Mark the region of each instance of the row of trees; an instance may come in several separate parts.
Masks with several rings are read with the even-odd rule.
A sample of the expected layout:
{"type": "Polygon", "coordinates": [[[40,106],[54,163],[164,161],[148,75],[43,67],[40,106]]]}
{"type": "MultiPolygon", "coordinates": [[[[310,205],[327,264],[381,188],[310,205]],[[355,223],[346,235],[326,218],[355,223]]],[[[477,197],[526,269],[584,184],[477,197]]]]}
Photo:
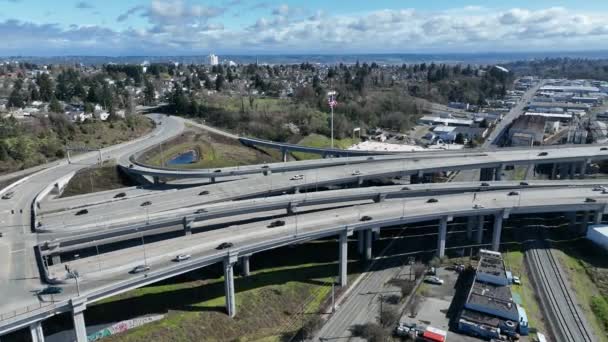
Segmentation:
{"type": "MultiPolygon", "coordinates": [[[[134,113],[134,99],[126,88],[126,82],[117,81],[111,84],[101,75],[93,77],[85,78],[77,71],[73,69],[68,69],[59,73],[54,81],[47,73],[42,73],[26,85],[23,79],[19,78],[15,81],[8,102],[8,108],[22,108],[34,101],[40,101],[49,102],[49,111],[60,114],[64,110],[59,101],[67,103],[78,102],[85,104],[85,112],[92,113],[95,104],[99,104],[109,112],[112,119],[116,119],[116,109],[125,109],[130,113],[134,113]]],[[[155,88],[148,82],[145,94],[146,98],[150,103],[154,101],[155,88]]]]}

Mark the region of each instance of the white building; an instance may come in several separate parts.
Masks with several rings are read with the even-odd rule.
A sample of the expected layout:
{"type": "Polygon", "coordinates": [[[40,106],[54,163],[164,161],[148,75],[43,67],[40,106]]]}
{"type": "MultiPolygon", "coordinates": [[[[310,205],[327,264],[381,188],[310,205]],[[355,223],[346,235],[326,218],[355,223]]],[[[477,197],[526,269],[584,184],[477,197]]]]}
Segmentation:
{"type": "Polygon", "coordinates": [[[219,57],[213,54],[210,54],[208,57],[208,61],[211,66],[215,66],[219,64],[219,57]]]}
{"type": "Polygon", "coordinates": [[[608,225],[593,225],[588,228],[586,237],[590,240],[603,248],[608,250],[608,225]]]}

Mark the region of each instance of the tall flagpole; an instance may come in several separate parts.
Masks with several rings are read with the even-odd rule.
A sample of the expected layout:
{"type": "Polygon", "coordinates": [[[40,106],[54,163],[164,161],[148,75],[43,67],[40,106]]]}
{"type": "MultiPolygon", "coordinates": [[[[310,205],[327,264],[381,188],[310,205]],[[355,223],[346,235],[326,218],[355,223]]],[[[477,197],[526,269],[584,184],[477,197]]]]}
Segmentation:
{"type": "Polygon", "coordinates": [[[331,111],[331,147],[333,150],[334,146],[334,107],[335,107],[337,103],[335,99],[335,97],[337,93],[334,91],[330,91],[327,93],[328,97],[328,103],[330,107],[331,111]]]}

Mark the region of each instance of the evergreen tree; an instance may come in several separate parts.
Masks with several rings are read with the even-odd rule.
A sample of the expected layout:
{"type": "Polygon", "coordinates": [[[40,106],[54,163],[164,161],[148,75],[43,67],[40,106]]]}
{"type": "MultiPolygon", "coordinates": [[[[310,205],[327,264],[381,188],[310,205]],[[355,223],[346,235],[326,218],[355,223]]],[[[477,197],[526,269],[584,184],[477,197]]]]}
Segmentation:
{"type": "Polygon", "coordinates": [[[53,97],[50,103],[49,107],[49,111],[55,113],[62,113],[63,111],[63,107],[57,99],[58,98],[53,97]]]}
{"type": "Polygon", "coordinates": [[[217,91],[221,91],[222,87],[223,88],[225,80],[223,75],[222,74],[218,74],[215,84],[215,88],[217,91]]]}
{"type": "Polygon", "coordinates": [[[86,98],[86,101],[90,103],[98,103],[100,102],[97,96],[96,87],[95,85],[91,85],[89,88],[86,98]]]}
{"type": "Polygon", "coordinates": [[[43,73],[38,77],[37,82],[39,88],[40,98],[43,101],[48,102],[52,99],[53,95],[53,83],[47,73],[43,73]]]}
{"type": "Polygon", "coordinates": [[[30,100],[33,101],[39,101],[40,99],[40,94],[36,86],[32,84],[30,86],[30,100]]]}
{"type": "Polygon", "coordinates": [[[9,155],[7,149],[5,145],[1,140],[0,142],[0,161],[5,161],[9,159],[9,155]]]}
{"type": "Polygon", "coordinates": [[[11,93],[8,100],[8,107],[11,108],[23,108],[25,104],[24,101],[23,95],[21,93],[20,89],[19,89],[15,87],[11,93]]]}
{"type": "Polygon", "coordinates": [[[144,101],[146,105],[150,105],[154,103],[155,99],[155,90],[153,85],[148,79],[146,82],[146,86],[144,92],[144,101]]]}

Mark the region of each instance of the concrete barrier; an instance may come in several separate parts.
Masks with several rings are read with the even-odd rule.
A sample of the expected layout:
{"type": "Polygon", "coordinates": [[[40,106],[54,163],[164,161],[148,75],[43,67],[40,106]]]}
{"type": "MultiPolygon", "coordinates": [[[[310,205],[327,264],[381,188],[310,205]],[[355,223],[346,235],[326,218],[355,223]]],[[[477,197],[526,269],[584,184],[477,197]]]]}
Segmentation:
{"type": "Polygon", "coordinates": [[[148,316],[122,321],[114,324],[109,327],[105,328],[87,336],[88,342],[98,341],[103,338],[125,332],[131,329],[139,327],[149,323],[163,319],[165,315],[151,315],[153,316],[148,316]]]}

